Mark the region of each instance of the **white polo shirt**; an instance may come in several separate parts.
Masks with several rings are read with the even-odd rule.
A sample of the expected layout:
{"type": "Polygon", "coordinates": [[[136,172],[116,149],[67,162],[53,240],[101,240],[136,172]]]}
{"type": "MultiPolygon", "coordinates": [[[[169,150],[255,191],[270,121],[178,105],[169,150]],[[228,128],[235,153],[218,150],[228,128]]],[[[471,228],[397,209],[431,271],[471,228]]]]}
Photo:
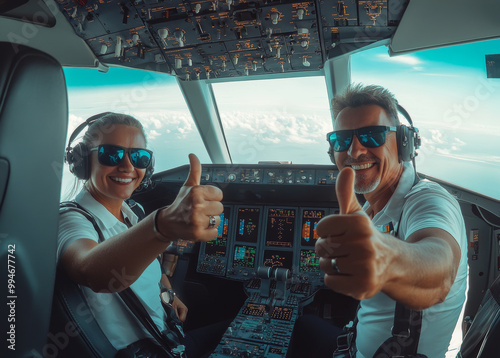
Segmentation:
{"type": "MultiPolygon", "coordinates": [[[[131,343],[146,337],[150,337],[149,333],[128,309],[116,293],[96,293],[86,286],[80,286],[87,300],[90,310],[83,307],[76,312],[87,320],[95,319],[113,346],[118,350],[125,347],[131,343]]],[[[161,331],[165,330],[165,313],[161,304],[159,283],[161,278],[161,269],[158,260],[154,260],[130,287],[138,297],[161,331]]],[[[69,244],[79,239],[86,238],[98,242],[98,235],[91,222],[78,212],[70,211],[60,214],[57,256],[59,262],[65,250],[69,244]]],[[[116,218],[84,188],[74,200],[92,214],[106,239],[127,230],[127,226],[116,218]]],[[[137,222],[138,218],[125,202],[122,206],[122,213],[134,226],[137,222]]],[[[116,274],[115,285],[119,285],[119,276],[127,274],[125,270],[116,274]]]]}
{"type": "MultiPolygon", "coordinates": [[[[412,187],[415,176],[413,166],[408,161],[404,166],[403,174],[396,190],[386,206],[373,219],[373,223],[379,228],[391,222],[396,230],[400,224],[398,235],[403,241],[418,230],[431,227],[443,229],[455,238],[460,247],[462,255],[455,280],[444,302],[435,305],[423,311],[422,329],[417,353],[424,354],[430,358],[456,357],[462,340],[462,331],[461,326],[466,297],[468,269],[467,260],[467,242],[465,225],[458,202],[441,186],[427,180],[422,180],[412,187]],[[404,203],[404,212],[401,218],[401,212],[404,203]]],[[[392,336],[391,331],[394,320],[395,301],[381,292],[371,298],[362,300],[358,315],[358,319],[356,344],[358,349],[357,358],[372,358],[375,352],[384,341],[392,336]]],[[[366,202],[364,209],[368,209],[370,203],[366,202]]]]}

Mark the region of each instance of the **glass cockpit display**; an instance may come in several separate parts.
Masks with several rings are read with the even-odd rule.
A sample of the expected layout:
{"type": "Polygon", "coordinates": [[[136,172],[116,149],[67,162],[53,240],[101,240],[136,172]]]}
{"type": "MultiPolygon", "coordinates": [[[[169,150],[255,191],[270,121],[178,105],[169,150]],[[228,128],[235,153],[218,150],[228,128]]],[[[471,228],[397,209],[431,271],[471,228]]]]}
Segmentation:
{"type": "Polygon", "coordinates": [[[292,251],[264,250],[264,259],[263,264],[267,267],[280,267],[285,268],[292,269],[293,253],[292,251]]]}
{"type": "Polygon", "coordinates": [[[318,238],[319,238],[316,232],[316,227],[318,223],[325,215],[325,211],[323,210],[313,209],[315,210],[303,210],[302,217],[302,221],[301,244],[303,246],[314,246],[318,238]]]}
{"type": "Polygon", "coordinates": [[[319,272],[319,257],[316,256],[315,251],[314,249],[308,249],[300,251],[299,272],[303,273],[306,272],[319,272]]]}
{"type": "Polygon", "coordinates": [[[217,229],[217,238],[213,240],[206,242],[205,250],[205,254],[208,255],[220,257],[225,257],[226,255],[227,242],[228,236],[229,224],[231,209],[230,207],[225,207],[223,212],[220,216],[220,223],[217,229]]]}
{"type": "Polygon", "coordinates": [[[256,247],[244,245],[236,245],[234,249],[233,263],[233,267],[241,267],[254,268],[255,266],[256,251],[256,247]]]}
{"type": "Polygon", "coordinates": [[[236,236],[236,241],[240,241],[252,243],[257,243],[259,228],[260,208],[246,208],[242,207],[238,209],[237,225],[236,236]]]}
{"type": "Polygon", "coordinates": [[[266,238],[266,246],[289,247],[293,246],[295,219],[296,209],[274,208],[270,208],[268,211],[266,238]]]}

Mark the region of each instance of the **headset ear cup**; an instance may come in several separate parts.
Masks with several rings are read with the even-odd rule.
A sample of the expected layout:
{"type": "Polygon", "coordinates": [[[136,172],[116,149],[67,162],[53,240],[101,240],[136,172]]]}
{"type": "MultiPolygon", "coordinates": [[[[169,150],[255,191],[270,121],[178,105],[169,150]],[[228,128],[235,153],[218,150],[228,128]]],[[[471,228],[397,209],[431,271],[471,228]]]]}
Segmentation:
{"type": "Polygon", "coordinates": [[[88,180],[90,176],[90,152],[86,144],[82,143],[78,143],[75,147],[68,151],[66,158],[67,163],[68,161],[70,171],[79,179],[88,180]]]}
{"type": "Polygon", "coordinates": [[[399,125],[397,132],[397,138],[398,156],[399,162],[406,161],[411,161],[414,151],[413,139],[413,135],[411,136],[409,135],[414,133],[408,127],[404,125],[399,125]]]}
{"type": "Polygon", "coordinates": [[[148,187],[152,182],[151,178],[154,172],[154,165],[155,163],[154,156],[152,156],[151,162],[147,168],[146,167],[146,171],[144,177],[136,191],[140,191],[148,187]]]}

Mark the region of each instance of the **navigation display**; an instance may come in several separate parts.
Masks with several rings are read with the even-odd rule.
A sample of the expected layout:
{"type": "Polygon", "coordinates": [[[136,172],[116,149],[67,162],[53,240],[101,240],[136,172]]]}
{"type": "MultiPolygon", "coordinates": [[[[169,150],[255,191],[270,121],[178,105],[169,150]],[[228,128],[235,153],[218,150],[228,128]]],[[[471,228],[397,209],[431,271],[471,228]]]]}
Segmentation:
{"type": "Polygon", "coordinates": [[[312,249],[310,250],[300,250],[299,272],[303,273],[304,272],[319,272],[319,257],[316,256],[315,252],[316,251],[312,249]]]}
{"type": "Polygon", "coordinates": [[[264,259],[263,264],[267,267],[281,267],[285,268],[292,269],[293,253],[294,252],[288,251],[268,250],[264,250],[264,259]]]}
{"type": "Polygon", "coordinates": [[[223,212],[220,216],[221,221],[217,229],[218,231],[217,238],[213,240],[206,242],[205,250],[205,254],[218,257],[225,257],[226,255],[227,240],[228,236],[229,224],[231,209],[230,207],[225,207],[223,212]]]}
{"type": "Polygon", "coordinates": [[[237,266],[243,267],[254,268],[255,264],[256,248],[252,246],[242,245],[236,245],[234,250],[233,263],[233,267],[239,267],[237,266]]]}
{"type": "Polygon", "coordinates": [[[238,211],[236,241],[241,241],[253,243],[257,243],[259,227],[260,208],[239,208],[238,211]]]}
{"type": "Polygon", "coordinates": [[[268,211],[266,238],[266,246],[291,247],[293,246],[295,219],[295,209],[286,209],[270,208],[268,211]]]}
{"type": "Polygon", "coordinates": [[[318,238],[319,238],[315,230],[318,222],[325,216],[325,210],[304,210],[302,214],[302,222],[301,245],[304,246],[314,246],[318,238]]]}

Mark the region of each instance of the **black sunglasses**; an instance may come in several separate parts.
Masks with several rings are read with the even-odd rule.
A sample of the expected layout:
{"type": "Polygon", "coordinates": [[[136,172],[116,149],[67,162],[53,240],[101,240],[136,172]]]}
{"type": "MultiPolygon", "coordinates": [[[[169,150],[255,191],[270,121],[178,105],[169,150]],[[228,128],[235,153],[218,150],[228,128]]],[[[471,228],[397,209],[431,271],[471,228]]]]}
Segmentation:
{"type": "Polygon", "coordinates": [[[327,135],[327,140],[334,151],[339,152],[347,151],[352,143],[353,139],[353,135],[355,135],[363,146],[369,148],[377,148],[385,143],[387,132],[397,132],[397,127],[381,126],[368,126],[352,130],[342,130],[330,132],[327,135]]]}
{"type": "Polygon", "coordinates": [[[127,148],[115,145],[108,144],[104,144],[97,147],[90,149],[90,151],[97,151],[99,163],[106,166],[116,166],[120,164],[125,157],[126,153],[129,153],[130,162],[134,167],[139,169],[143,169],[147,168],[150,164],[152,159],[153,152],[149,150],[141,148],[127,148]]]}

